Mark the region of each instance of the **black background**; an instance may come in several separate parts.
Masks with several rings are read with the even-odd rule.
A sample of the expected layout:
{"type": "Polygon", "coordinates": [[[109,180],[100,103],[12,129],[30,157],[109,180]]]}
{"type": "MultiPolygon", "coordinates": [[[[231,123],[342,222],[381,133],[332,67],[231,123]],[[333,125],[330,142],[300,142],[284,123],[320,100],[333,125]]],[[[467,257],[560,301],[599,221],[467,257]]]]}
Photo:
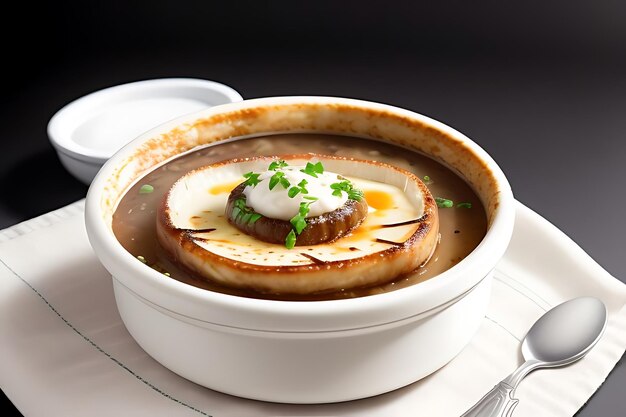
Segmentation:
{"type": "MultiPolygon", "coordinates": [[[[468,2],[320,1],[303,3],[276,1],[236,2],[182,1],[88,2],[64,1],[7,10],[3,19],[17,22],[17,32],[2,26],[4,81],[0,115],[0,229],[83,198],[87,188],[64,171],[46,138],[46,122],[64,104],[90,92],[121,83],[158,77],[192,77],[216,80],[232,86],[246,98],[282,95],[333,95],[378,101],[414,110],[445,122],[471,137],[496,159],[510,179],[516,197],[558,226],[614,276],[626,280],[626,222],[623,215],[626,203],[626,4],[621,1],[585,2],[468,2]]],[[[579,416],[618,416],[626,383],[624,360],[579,416]]]]}

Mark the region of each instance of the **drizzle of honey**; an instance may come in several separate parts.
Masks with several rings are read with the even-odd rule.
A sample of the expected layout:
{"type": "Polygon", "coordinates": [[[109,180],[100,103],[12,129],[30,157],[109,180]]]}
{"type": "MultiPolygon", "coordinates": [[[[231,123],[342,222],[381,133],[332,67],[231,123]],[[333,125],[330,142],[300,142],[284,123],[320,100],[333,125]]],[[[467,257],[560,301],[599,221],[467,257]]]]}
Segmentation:
{"type": "Polygon", "coordinates": [[[393,208],[393,200],[392,196],[388,193],[381,191],[375,190],[364,191],[365,199],[368,205],[377,210],[385,210],[393,208]]]}
{"type": "Polygon", "coordinates": [[[212,187],[207,191],[213,195],[217,195],[223,193],[229,193],[235,188],[243,181],[239,180],[230,183],[218,184],[212,187]]]}

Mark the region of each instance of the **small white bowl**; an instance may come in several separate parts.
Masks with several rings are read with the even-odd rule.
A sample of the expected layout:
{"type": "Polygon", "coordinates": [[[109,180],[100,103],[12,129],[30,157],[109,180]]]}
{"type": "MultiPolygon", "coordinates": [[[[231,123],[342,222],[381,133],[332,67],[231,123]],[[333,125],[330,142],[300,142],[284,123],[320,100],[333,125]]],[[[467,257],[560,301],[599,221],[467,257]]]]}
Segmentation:
{"type": "Polygon", "coordinates": [[[84,183],[90,184],[102,165],[119,149],[145,131],[177,117],[209,107],[243,100],[242,96],[235,90],[225,85],[212,81],[187,78],[172,78],[141,81],[116,86],[98,91],[78,99],[66,105],[53,116],[48,125],[48,135],[66,169],[84,183]]]}
{"type": "Polygon", "coordinates": [[[97,256],[113,276],[113,286],[120,315],[130,333],[145,351],[165,366],[185,378],[212,389],[248,398],[286,403],[316,403],[346,401],[380,394],[407,385],[441,368],[464,348],[480,326],[488,306],[493,269],[503,254],[512,235],[515,207],[511,189],[502,171],[483,149],[461,133],[435,120],[400,108],[364,101],[326,97],[275,97],[243,101],[213,108],[172,121],[142,135],[114,155],[104,166],[91,185],[86,200],[86,226],[90,242],[97,256]],[[112,216],[119,201],[129,187],[149,171],[175,156],[195,148],[251,136],[272,134],[280,132],[316,132],[365,137],[403,146],[409,151],[422,152],[448,165],[470,184],[483,202],[489,222],[488,230],[482,242],[463,260],[438,276],[415,285],[390,292],[359,298],[308,302],[267,300],[239,297],[205,290],[168,278],[139,261],[122,247],[112,231],[112,216]]]}

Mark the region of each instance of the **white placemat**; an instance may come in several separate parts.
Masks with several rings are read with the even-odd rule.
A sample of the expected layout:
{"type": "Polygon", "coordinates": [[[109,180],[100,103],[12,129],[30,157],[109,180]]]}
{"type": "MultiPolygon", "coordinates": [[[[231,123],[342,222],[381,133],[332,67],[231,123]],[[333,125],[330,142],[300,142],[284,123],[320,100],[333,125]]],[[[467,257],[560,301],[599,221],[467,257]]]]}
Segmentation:
{"type": "Polygon", "coordinates": [[[559,230],[522,204],[518,204],[515,232],[511,245],[496,270],[491,303],[481,328],[470,344],[449,364],[429,377],[402,389],[376,397],[347,403],[316,405],[285,405],[246,400],[218,393],[192,383],[167,370],[147,355],[128,334],[116,310],[110,276],[97,260],[88,243],[83,222],[83,201],[20,224],[0,232],[0,384],[5,393],[25,415],[68,416],[128,415],[139,416],[208,415],[218,417],[275,416],[458,416],[521,363],[520,341],[534,321],[551,306],[577,296],[592,295],[604,300],[609,310],[609,323],[603,338],[587,357],[570,367],[534,372],[523,381],[516,394],[520,401],[514,416],[572,416],[598,388],[624,352],[626,345],[626,286],[605,271],[559,230]]]}

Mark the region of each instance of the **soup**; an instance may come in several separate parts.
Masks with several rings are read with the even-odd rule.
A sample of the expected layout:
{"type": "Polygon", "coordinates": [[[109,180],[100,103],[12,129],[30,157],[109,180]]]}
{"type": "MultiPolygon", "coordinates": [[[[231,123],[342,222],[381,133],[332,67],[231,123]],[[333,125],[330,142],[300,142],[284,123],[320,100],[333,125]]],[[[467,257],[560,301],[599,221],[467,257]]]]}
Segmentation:
{"type": "MultiPolygon", "coordinates": [[[[393,145],[365,139],[327,134],[308,134],[303,133],[254,137],[205,147],[178,157],[155,169],[140,180],[124,195],[113,216],[113,231],[123,247],[140,260],[163,274],[168,279],[173,279],[208,290],[247,297],[282,300],[312,301],[360,297],[391,291],[427,280],[452,267],[471,252],[484,237],[487,227],[487,221],[484,209],[478,197],[460,177],[443,165],[423,155],[393,145]],[[306,294],[280,294],[223,286],[212,280],[203,278],[171,260],[166,251],[159,245],[156,234],[156,214],[163,197],[177,180],[190,171],[221,161],[237,158],[310,153],[382,162],[411,172],[423,180],[439,203],[439,225],[440,241],[429,261],[411,272],[395,278],[388,282],[369,286],[306,294]]],[[[370,205],[382,206],[386,205],[384,194],[372,192],[367,198],[370,205]]]]}

